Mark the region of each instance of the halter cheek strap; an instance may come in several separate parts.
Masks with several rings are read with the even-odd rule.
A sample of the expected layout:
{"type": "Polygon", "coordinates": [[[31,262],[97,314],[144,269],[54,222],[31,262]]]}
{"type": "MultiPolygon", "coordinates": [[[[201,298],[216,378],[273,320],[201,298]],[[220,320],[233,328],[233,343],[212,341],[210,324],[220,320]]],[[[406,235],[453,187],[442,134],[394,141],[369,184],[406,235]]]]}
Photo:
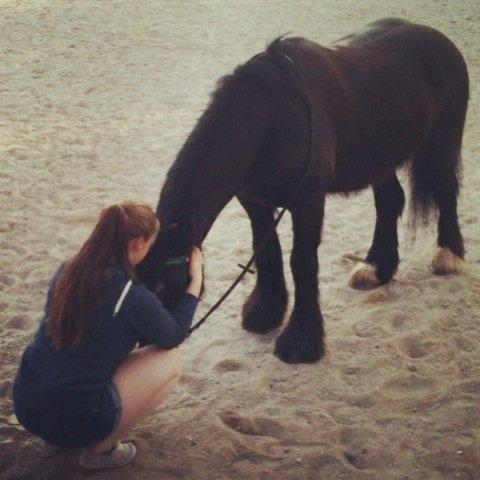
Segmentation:
{"type": "Polygon", "coordinates": [[[119,311],[128,292],[132,284],[132,280],[129,280],[125,286],[118,300],[114,310],[113,316],[117,316],[116,315],[119,311]]]}

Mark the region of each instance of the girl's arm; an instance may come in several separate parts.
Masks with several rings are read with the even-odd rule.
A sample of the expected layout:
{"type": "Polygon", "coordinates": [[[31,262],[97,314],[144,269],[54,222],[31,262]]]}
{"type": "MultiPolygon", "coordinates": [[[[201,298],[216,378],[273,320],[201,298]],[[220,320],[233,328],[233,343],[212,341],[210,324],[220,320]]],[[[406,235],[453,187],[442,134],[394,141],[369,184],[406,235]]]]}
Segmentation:
{"type": "Polygon", "coordinates": [[[194,313],[198,303],[198,298],[191,293],[187,292],[178,300],[174,306],[167,310],[157,296],[143,285],[137,285],[132,288],[131,297],[131,306],[129,318],[134,328],[142,339],[144,343],[152,344],[161,348],[169,349],[178,346],[186,337],[193,318],[194,313]]]}

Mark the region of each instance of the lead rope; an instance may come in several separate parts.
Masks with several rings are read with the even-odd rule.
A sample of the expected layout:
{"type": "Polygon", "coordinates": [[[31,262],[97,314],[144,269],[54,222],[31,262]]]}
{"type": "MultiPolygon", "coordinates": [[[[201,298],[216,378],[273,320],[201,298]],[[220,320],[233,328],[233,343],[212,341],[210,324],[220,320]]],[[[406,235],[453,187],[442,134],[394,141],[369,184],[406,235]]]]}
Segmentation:
{"type": "MultiPolygon", "coordinates": [[[[305,161],[305,170],[298,187],[289,199],[286,205],[280,212],[267,231],[258,245],[249,261],[245,266],[239,265],[242,271],[235,281],[231,285],[220,298],[199,321],[190,328],[187,335],[187,339],[192,332],[199,328],[206,320],[220,305],[228,296],[236,286],[240,282],[247,272],[253,273],[250,267],[264,247],[269,237],[281,220],[288,207],[294,198],[298,193],[307,174],[310,161],[311,148],[312,144],[312,128],[313,128],[311,107],[307,98],[302,95],[301,97],[306,106],[308,125],[308,130],[307,147],[305,161]]],[[[303,83],[303,80],[298,73],[291,58],[284,54],[284,56],[291,65],[298,79],[303,83]]]]}
{"type": "Polygon", "coordinates": [[[228,296],[231,292],[242,279],[247,272],[252,273],[253,271],[249,268],[255,260],[265,245],[267,240],[271,233],[275,228],[277,226],[286,210],[285,206],[280,213],[277,218],[271,225],[269,229],[266,233],[257,247],[257,251],[253,254],[249,261],[245,266],[239,265],[242,269],[241,273],[220,298],[200,320],[194,325],[190,328],[187,337],[194,331],[200,327],[203,324],[213,311],[217,309],[220,305],[228,296]]]}

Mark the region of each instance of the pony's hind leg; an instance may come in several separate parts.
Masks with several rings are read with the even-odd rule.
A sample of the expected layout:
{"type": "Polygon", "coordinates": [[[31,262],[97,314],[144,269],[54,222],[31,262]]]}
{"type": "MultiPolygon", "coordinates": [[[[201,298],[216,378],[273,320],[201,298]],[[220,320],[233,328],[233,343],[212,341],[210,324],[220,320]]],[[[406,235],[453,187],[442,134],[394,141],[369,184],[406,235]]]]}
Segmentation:
{"type": "Polygon", "coordinates": [[[438,225],[437,250],[432,260],[431,264],[433,273],[440,275],[456,273],[461,273],[464,269],[464,245],[458,221],[457,208],[457,194],[458,188],[456,176],[448,178],[444,178],[436,191],[434,199],[439,211],[438,225]]]}
{"type": "MultiPolygon", "coordinates": [[[[457,206],[457,198],[459,190],[459,183],[457,177],[456,169],[459,159],[459,150],[449,153],[447,149],[442,151],[432,148],[424,148],[417,153],[414,160],[417,176],[423,175],[423,188],[427,188],[432,200],[438,211],[438,225],[437,248],[431,264],[433,273],[440,275],[444,274],[461,273],[464,268],[464,245],[458,221],[457,206]]],[[[421,187],[417,185],[414,195],[418,195],[421,187]]],[[[414,179],[414,183],[419,182],[419,178],[414,179]]]]}
{"type": "Polygon", "coordinates": [[[465,112],[461,107],[457,115],[443,120],[439,127],[433,130],[425,142],[415,154],[412,164],[412,202],[415,213],[423,215],[424,219],[428,218],[429,211],[435,206],[438,210],[438,226],[437,249],[431,264],[433,272],[439,275],[443,274],[460,273],[464,267],[464,245],[458,221],[457,208],[457,199],[459,191],[458,171],[460,167],[460,150],[465,112]]]}
{"type": "Polygon", "coordinates": [[[456,177],[455,176],[443,179],[443,188],[439,187],[434,198],[439,211],[437,243],[438,247],[432,261],[432,269],[434,273],[438,275],[463,272],[464,266],[464,245],[458,221],[457,208],[457,199],[458,185],[456,177]]]}
{"type": "Polygon", "coordinates": [[[463,269],[464,245],[458,222],[457,209],[457,199],[459,192],[459,182],[458,175],[461,165],[461,147],[469,94],[469,81],[466,65],[460,53],[455,48],[445,49],[445,58],[448,63],[448,84],[451,89],[443,91],[443,101],[440,105],[435,124],[414,156],[411,168],[412,192],[412,203],[415,213],[422,213],[425,220],[433,206],[438,208],[438,224],[437,251],[432,262],[432,271],[437,274],[459,273],[463,269]]]}
{"type": "MultiPolygon", "coordinates": [[[[281,248],[276,231],[272,231],[265,245],[256,258],[257,276],[256,286],[244,305],[242,315],[242,327],[248,331],[255,333],[266,333],[279,326],[282,322],[287,307],[288,299],[284,276],[281,248]]],[[[253,239],[253,249],[257,249],[265,234],[274,221],[273,215],[274,209],[270,207],[266,207],[239,197],[239,201],[248,214],[251,222],[253,239]]]]}
{"type": "Polygon", "coordinates": [[[406,197],[395,173],[387,182],[373,188],[377,215],[373,241],[365,261],[356,265],[350,276],[349,285],[354,288],[365,289],[374,288],[389,281],[397,269],[399,261],[398,250],[397,220],[403,210],[406,197]]]}

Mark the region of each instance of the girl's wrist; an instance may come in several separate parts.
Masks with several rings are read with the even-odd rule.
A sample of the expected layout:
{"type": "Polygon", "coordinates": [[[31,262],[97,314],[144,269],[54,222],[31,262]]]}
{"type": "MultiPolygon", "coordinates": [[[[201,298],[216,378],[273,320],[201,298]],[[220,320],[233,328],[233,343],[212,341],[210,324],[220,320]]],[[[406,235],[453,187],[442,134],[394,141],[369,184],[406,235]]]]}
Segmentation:
{"type": "Polygon", "coordinates": [[[186,291],[189,293],[190,293],[195,296],[199,297],[200,292],[202,283],[201,280],[193,279],[190,284],[186,291]]]}

